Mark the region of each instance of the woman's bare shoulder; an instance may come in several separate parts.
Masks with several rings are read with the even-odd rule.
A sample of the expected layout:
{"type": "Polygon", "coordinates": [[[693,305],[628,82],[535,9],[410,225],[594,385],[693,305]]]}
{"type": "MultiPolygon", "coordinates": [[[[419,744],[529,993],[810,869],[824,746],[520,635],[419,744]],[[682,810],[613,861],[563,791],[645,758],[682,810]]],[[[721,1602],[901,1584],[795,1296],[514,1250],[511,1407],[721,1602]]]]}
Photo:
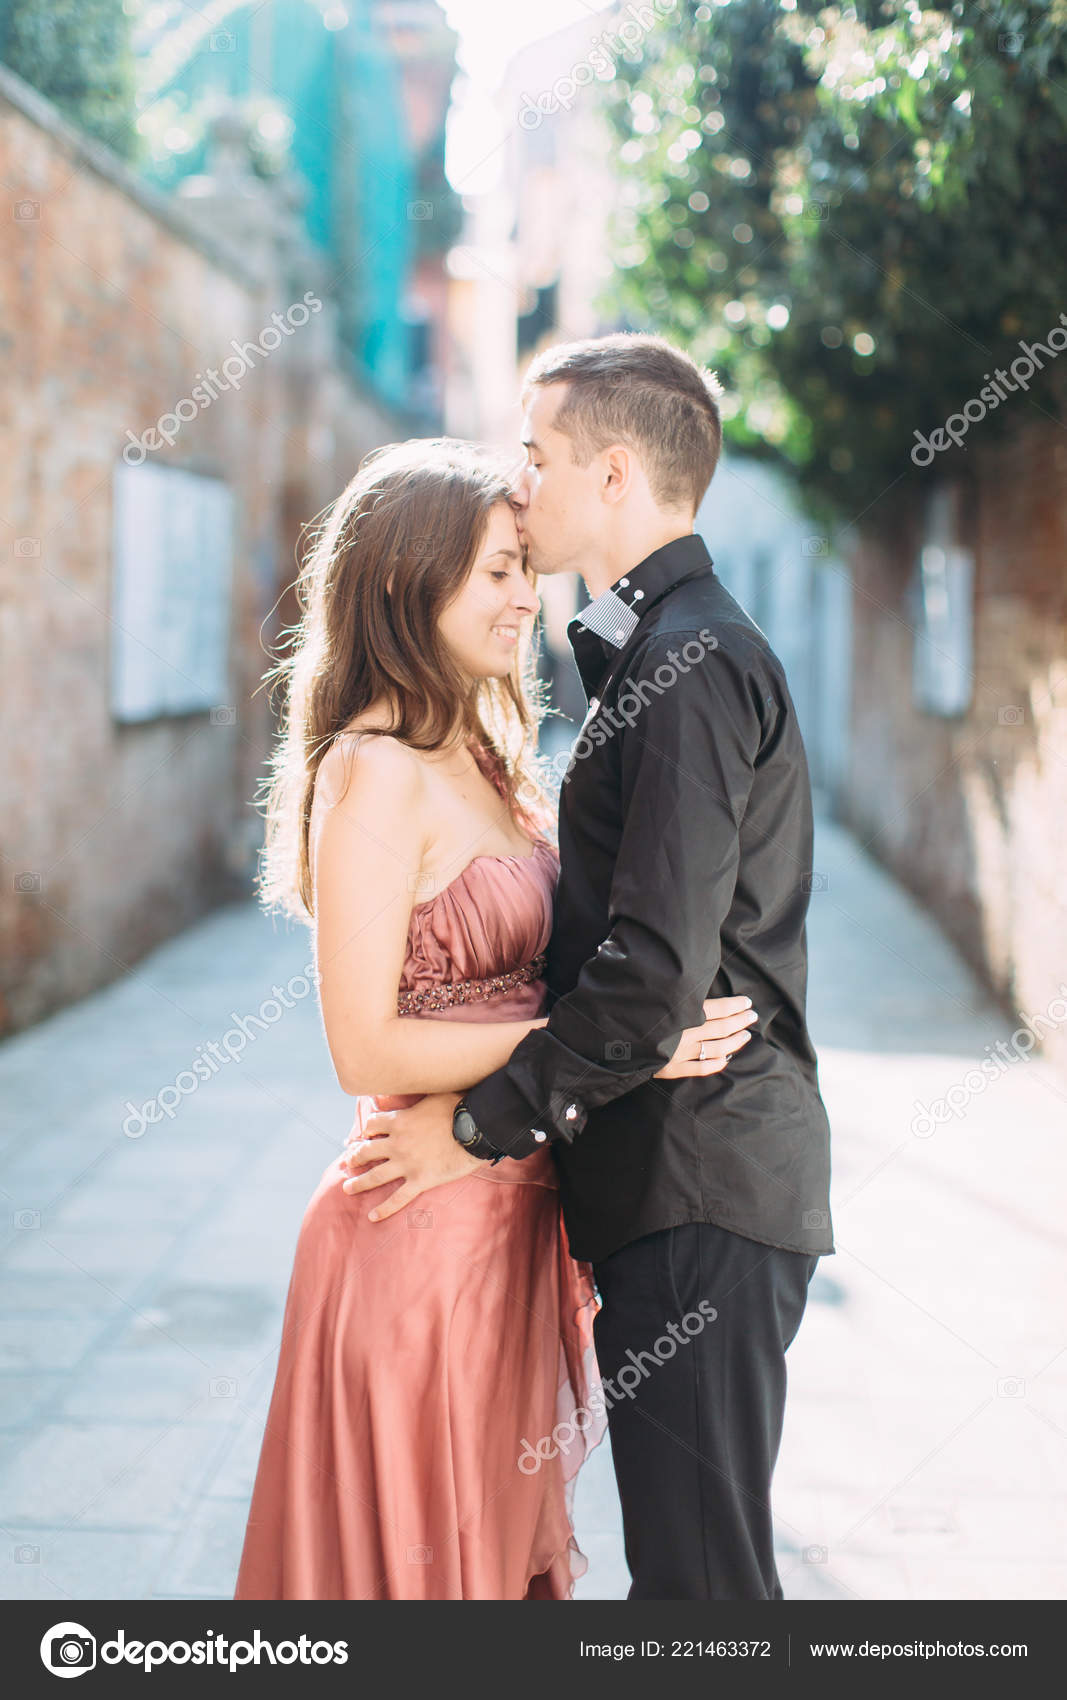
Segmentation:
{"type": "Polygon", "coordinates": [[[336,736],[321,762],[316,776],[315,801],[334,805],[350,794],[353,800],[372,793],[378,805],[399,806],[415,803],[421,794],[423,779],[423,764],[414,750],[394,737],[383,733],[368,734],[369,728],[347,729],[336,736]]]}

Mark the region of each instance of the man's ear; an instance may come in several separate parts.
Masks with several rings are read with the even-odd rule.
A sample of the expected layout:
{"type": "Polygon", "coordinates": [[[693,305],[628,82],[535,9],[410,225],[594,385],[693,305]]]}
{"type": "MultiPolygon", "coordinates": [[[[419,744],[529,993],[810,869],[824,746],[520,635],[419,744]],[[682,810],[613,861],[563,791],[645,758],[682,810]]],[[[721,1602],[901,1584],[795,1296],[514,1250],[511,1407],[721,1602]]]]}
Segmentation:
{"type": "Polygon", "coordinates": [[[603,452],[604,471],[602,491],[605,500],[613,504],[624,498],[632,489],[635,468],[632,451],[623,444],[615,444],[603,452]]]}

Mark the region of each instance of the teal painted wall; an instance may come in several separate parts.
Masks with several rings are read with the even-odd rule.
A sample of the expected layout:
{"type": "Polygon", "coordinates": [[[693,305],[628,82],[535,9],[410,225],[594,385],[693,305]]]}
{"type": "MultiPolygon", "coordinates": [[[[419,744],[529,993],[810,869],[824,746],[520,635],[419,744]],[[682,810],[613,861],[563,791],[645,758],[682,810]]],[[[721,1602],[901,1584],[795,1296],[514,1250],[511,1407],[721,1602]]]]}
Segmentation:
{"type": "MultiPolygon", "coordinates": [[[[166,99],[194,133],[201,131],[214,94],[246,103],[282,106],[294,126],[288,158],[308,187],[304,218],[309,239],[332,257],[343,327],[353,355],[374,388],[388,401],[405,406],[410,372],[410,333],[402,310],[414,255],[415,164],[407,138],[399,75],[386,42],[376,32],[367,0],[347,0],[348,25],[327,30],[320,7],[309,0],[270,0],[269,5],[237,5],[215,31],[205,31],[174,71],[156,82],[152,100],[166,99]]],[[[150,161],[144,172],[163,189],[174,189],[182,177],[204,171],[207,151],[201,138],[193,148],[150,161]]],[[[150,57],[161,65],[174,47],[175,29],[165,27],[150,45],[150,57]]]]}

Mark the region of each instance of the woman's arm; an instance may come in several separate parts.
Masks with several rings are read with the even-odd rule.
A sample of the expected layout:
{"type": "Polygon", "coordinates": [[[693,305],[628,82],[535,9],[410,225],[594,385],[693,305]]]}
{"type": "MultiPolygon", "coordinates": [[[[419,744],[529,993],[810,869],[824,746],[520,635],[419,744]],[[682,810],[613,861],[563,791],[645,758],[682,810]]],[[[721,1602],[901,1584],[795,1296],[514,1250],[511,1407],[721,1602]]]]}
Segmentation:
{"type": "MultiPolygon", "coordinates": [[[[381,1095],[447,1092],[464,1093],[488,1072],[505,1064],[520,1041],[530,1032],[547,1024],[545,1019],[489,1023],[464,1022],[457,1019],[428,1021],[409,1017],[394,1020],[389,1041],[397,1066],[390,1065],[389,1080],[402,1079],[402,1085],[367,1085],[362,1074],[358,1084],[344,1087],[347,1092],[381,1095]],[[432,1031],[434,1036],[424,1048],[422,1037],[432,1031]]],[[[384,1065],[371,1071],[386,1078],[384,1065]]]]}
{"type": "Polygon", "coordinates": [[[355,752],[342,741],[332,745],[317,774],[310,835],[316,911],[316,962],[327,1042],[340,1086],[350,1094],[392,1095],[463,1091],[505,1064],[519,1041],[545,1021],[481,1023],[403,1018],[396,1014],[397,996],[406,955],[411,912],[427,840],[422,767],[416,755],[393,739],[375,737],[362,740],[355,752]]]}

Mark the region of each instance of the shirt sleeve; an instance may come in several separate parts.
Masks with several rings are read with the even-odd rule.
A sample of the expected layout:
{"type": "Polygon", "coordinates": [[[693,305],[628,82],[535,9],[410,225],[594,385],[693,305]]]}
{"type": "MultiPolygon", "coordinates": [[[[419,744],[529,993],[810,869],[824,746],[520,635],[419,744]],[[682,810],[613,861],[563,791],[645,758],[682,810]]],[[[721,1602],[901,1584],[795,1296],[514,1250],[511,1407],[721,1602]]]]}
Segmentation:
{"type": "Polygon", "coordinates": [[[547,1026],[526,1036],[502,1068],[465,1095],[473,1116],[489,1142],[512,1157],[526,1157],[548,1140],[573,1138],[584,1128],[588,1111],[643,1085],[671,1058],[684,1029],[698,1025],[721,960],[721,928],[733,900],[739,860],[739,832],[761,747],[766,738],[767,697],[742,653],[728,653],[706,629],[699,636],[657,634],[628,671],[614,707],[615,728],[603,727],[619,740],[623,829],[610,894],[608,935],[582,969],[574,989],[554,1002],[547,1026]]]}

